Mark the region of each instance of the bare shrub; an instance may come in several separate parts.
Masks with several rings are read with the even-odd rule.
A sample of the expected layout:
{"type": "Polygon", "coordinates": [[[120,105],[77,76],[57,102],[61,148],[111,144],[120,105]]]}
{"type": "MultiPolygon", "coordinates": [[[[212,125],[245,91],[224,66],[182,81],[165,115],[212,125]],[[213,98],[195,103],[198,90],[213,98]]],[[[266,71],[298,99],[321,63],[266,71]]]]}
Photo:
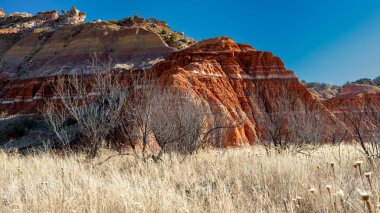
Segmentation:
{"type": "Polygon", "coordinates": [[[111,68],[111,63],[102,63],[98,58],[94,57],[91,62],[90,71],[91,75],[85,75],[77,69],[76,74],[59,78],[57,82],[52,86],[54,97],[48,101],[47,107],[44,114],[47,121],[60,141],[64,144],[68,144],[74,137],[75,131],[69,123],[76,123],[81,141],[89,146],[88,157],[93,158],[97,156],[102,143],[113,128],[119,125],[120,120],[119,118],[129,94],[127,90],[122,84],[117,76],[110,75],[111,68]]]}
{"type": "Polygon", "coordinates": [[[289,107],[294,98],[288,93],[288,89],[284,84],[283,88],[275,89],[277,88],[272,88],[262,87],[258,86],[252,95],[252,100],[253,104],[256,108],[254,114],[255,122],[259,125],[259,129],[258,134],[259,138],[264,145],[270,146],[272,145],[276,148],[282,148],[286,147],[285,138],[287,134],[287,130],[285,127],[285,122],[286,124],[288,114],[290,110],[289,107]]]}
{"type": "Polygon", "coordinates": [[[323,109],[321,109],[321,106],[310,106],[306,103],[298,99],[294,106],[293,110],[288,111],[287,118],[287,127],[289,131],[288,138],[288,144],[291,144],[293,151],[298,152],[304,152],[311,151],[320,146],[321,146],[326,139],[325,136],[327,132],[326,123],[327,125],[327,119],[323,109]]]}
{"type": "Polygon", "coordinates": [[[253,92],[252,99],[252,104],[255,108],[254,113],[254,118],[259,127],[258,132],[259,139],[265,146],[270,147],[273,145],[277,150],[292,148],[293,151],[300,152],[313,149],[320,145],[324,138],[326,127],[322,108],[318,105],[310,104],[303,96],[303,94],[295,94],[290,80],[283,79],[276,87],[270,87],[266,85],[262,86],[258,84],[255,92],[253,92]]]}
{"type": "MultiPolygon", "coordinates": [[[[147,147],[150,141],[154,141],[159,146],[159,151],[157,155],[150,155],[153,159],[158,160],[166,152],[175,152],[184,155],[192,154],[201,148],[216,144],[214,135],[218,135],[218,139],[222,139],[223,135],[227,135],[230,130],[237,126],[237,122],[233,122],[221,115],[213,112],[208,103],[185,92],[178,91],[168,88],[164,88],[162,83],[145,76],[139,79],[134,78],[133,85],[134,96],[128,104],[127,117],[136,124],[141,135],[142,147],[142,154],[145,159],[147,156],[147,147]]],[[[132,135],[133,133],[126,130],[126,135],[132,135]]],[[[134,128],[130,128],[129,131],[134,131],[134,128]]]]}
{"type": "Polygon", "coordinates": [[[154,109],[151,120],[152,122],[152,129],[157,142],[161,149],[157,157],[161,156],[163,152],[176,152],[185,155],[192,154],[201,148],[206,147],[211,145],[211,135],[218,130],[224,129],[217,134],[228,134],[228,129],[232,127],[228,127],[228,118],[223,121],[216,119],[216,115],[212,111],[208,103],[202,102],[199,98],[180,92],[175,92],[168,90],[164,90],[152,100],[158,105],[154,109]]]}
{"type": "Polygon", "coordinates": [[[76,127],[77,121],[74,119],[70,119],[71,117],[68,111],[64,109],[58,109],[56,103],[55,103],[51,101],[47,102],[43,111],[43,115],[45,119],[45,121],[49,124],[50,128],[63,146],[66,147],[70,145],[70,142],[74,141],[77,135],[77,125],[76,127]]]}
{"type": "Polygon", "coordinates": [[[356,99],[353,98],[349,99],[342,99],[338,101],[337,105],[339,110],[338,117],[344,122],[348,124],[347,126],[351,139],[359,143],[365,155],[369,158],[380,158],[380,106],[374,101],[370,98],[356,99]]]}

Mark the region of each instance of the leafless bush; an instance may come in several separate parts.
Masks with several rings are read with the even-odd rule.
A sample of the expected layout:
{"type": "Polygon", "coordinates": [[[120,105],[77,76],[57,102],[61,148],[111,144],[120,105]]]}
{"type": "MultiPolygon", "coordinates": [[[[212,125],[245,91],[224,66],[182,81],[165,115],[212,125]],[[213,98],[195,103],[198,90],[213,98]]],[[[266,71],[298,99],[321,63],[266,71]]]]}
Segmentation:
{"type": "Polygon", "coordinates": [[[365,155],[369,158],[380,158],[380,107],[375,101],[370,98],[363,97],[361,100],[352,98],[347,100],[341,99],[337,105],[339,110],[338,112],[338,116],[343,122],[347,123],[347,126],[350,132],[351,139],[359,143],[365,155]]]}
{"type": "Polygon", "coordinates": [[[321,108],[317,105],[312,105],[300,94],[295,94],[290,80],[285,80],[285,79],[273,87],[257,85],[256,91],[252,94],[252,102],[255,107],[254,118],[259,127],[258,131],[258,135],[261,142],[268,147],[274,146],[278,150],[291,148],[295,151],[300,152],[310,149],[314,149],[318,145],[320,145],[323,139],[326,127],[325,122],[321,108]]]}
{"type": "Polygon", "coordinates": [[[295,104],[293,110],[289,111],[287,115],[287,128],[289,129],[288,140],[289,140],[288,144],[292,144],[293,151],[299,152],[303,152],[313,150],[317,147],[322,146],[326,132],[326,123],[327,119],[321,106],[309,106],[304,102],[298,100],[295,104]]]}
{"type": "Polygon", "coordinates": [[[161,149],[160,153],[158,156],[159,158],[164,151],[174,151],[185,154],[191,153],[200,146],[202,134],[207,125],[207,114],[211,112],[200,106],[201,104],[195,99],[190,97],[184,96],[166,90],[159,93],[152,101],[157,104],[152,114],[151,119],[152,130],[156,140],[161,149]]]}
{"type": "Polygon", "coordinates": [[[68,111],[64,109],[58,109],[56,103],[55,103],[51,101],[46,103],[43,113],[43,115],[45,119],[49,125],[54,134],[58,139],[61,144],[66,147],[69,146],[71,141],[75,140],[75,137],[77,133],[75,130],[77,128],[69,126],[76,125],[77,121],[73,119],[70,119],[70,115],[68,111]]]}
{"type": "Polygon", "coordinates": [[[118,119],[122,111],[126,100],[129,94],[127,90],[121,83],[119,78],[109,74],[111,68],[111,63],[102,63],[95,56],[91,62],[91,75],[85,75],[78,70],[74,75],[59,78],[52,87],[54,96],[48,101],[47,108],[44,110],[46,119],[59,139],[64,144],[68,144],[72,139],[75,132],[69,124],[71,122],[77,125],[77,129],[80,134],[80,140],[89,144],[88,157],[93,158],[97,155],[103,141],[113,128],[119,125],[120,119],[118,119]]]}
{"type": "Polygon", "coordinates": [[[154,135],[161,149],[161,150],[158,156],[159,158],[163,152],[171,152],[173,151],[184,155],[191,154],[201,148],[206,147],[211,145],[215,145],[213,140],[215,136],[222,137],[227,135],[230,129],[236,127],[236,123],[232,122],[225,117],[222,119],[218,119],[219,114],[214,113],[211,109],[208,103],[204,102],[198,98],[185,93],[164,90],[156,96],[154,102],[158,104],[152,115],[152,124],[154,135]]]}
{"type": "MultiPolygon", "coordinates": [[[[230,129],[237,126],[237,124],[219,114],[213,112],[208,104],[200,99],[185,92],[163,87],[164,83],[149,79],[146,76],[141,79],[134,80],[134,94],[133,101],[129,102],[127,111],[130,117],[136,124],[141,135],[143,158],[147,157],[146,153],[149,142],[153,140],[159,147],[159,151],[157,155],[151,155],[156,160],[160,159],[163,153],[168,152],[174,152],[186,155],[191,154],[203,147],[207,146],[216,141],[217,135],[219,140],[230,131],[230,129]]],[[[126,131],[126,135],[132,135],[133,133],[126,131]]],[[[130,127],[129,131],[135,130],[130,127]]]]}

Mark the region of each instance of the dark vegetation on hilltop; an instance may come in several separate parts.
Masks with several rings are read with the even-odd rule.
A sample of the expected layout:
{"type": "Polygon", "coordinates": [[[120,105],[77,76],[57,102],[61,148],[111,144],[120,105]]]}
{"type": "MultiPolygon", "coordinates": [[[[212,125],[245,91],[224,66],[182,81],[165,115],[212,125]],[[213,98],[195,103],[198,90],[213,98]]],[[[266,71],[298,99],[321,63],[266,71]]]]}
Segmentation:
{"type": "Polygon", "coordinates": [[[306,86],[304,87],[311,88],[319,88],[321,89],[334,88],[338,89],[343,87],[348,84],[359,84],[376,86],[380,86],[380,76],[377,77],[373,79],[367,78],[361,78],[355,81],[349,82],[351,81],[348,81],[344,84],[342,86],[327,84],[329,83],[315,82],[307,82],[304,80],[303,80],[300,82],[306,86]]]}
{"type": "Polygon", "coordinates": [[[316,88],[323,89],[334,88],[339,89],[340,87],[340,86],[328,84],[328,83],[312,82],[307,82],[303,80],[300,82],[307,88],[316,88]]]}
{"type": "Polygon", "coordinates": [[[369,85],[376,86],[380,86],[380,76],[377,77],[373,79],[367,78],[362,78],[352,82],[348,82],[345,84],[360,84],[369,85]]]}
{"type": "Polygon", "coordinates": [[[157,33],[164,40],[168,46],[181,50],[186,48],[193,44],[197,43],[195,40],[189,37],[185,36],[183,32],[174,31],[168,26],[167,22],[159,20],[155,18],[150,18],[146,19],[141,17],[140,15],[136,14],[136,15],[124,18],[120,20],[111,20],[108,22],[121,26],[133,27],[136,26],[143,27],[150,31],[157,33]]]}

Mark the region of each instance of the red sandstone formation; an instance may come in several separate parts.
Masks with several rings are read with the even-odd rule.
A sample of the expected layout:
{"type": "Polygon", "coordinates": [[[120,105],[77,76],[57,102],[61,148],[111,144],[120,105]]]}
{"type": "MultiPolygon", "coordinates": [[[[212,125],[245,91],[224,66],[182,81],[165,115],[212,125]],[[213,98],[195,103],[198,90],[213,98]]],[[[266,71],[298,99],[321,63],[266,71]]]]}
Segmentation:
{"type": "MultiPolygon", "coordinates": [[[[291,93],[304,99],[309,102],[319,104],[316,100],[303,85],[299,83],[293,72],[286,69],[283,62],[279,58],[268,52],[257,51],[250,46],[238,44],[226,37],[204,40],[185,50],[173,53],[162,62],[158,63],[150,71],[166,85],[202,98],[205,103],[209,104],[212,110],[221,113],[229,119],[237,121],[245,121],[242,125],[238,126],[232,131],[224,145],[232,146],[257,142],[257,125],[253,119],[253,115],[257,109],[252,98],[256,87],[267,88],[276,88],[285,80],[291,83],[291,93]]],[[[43,96],[50,91],[49,83],[54,81],[54,77],[35,77],[31,79],[13,80],[5,85],[1,98],[2,102],[0,108],[11,113],[30,113],[41,107],[43,96]]],[[[35,76],[39,75],[36,71],[35,76]]]]}
{"type": "Polygon", "coordinates": [[[310,87],[309,89],[313,95],[322,101],[325,106],[335,114],[339,114],[341,110],[348,107],[348,106],[352,107],[352,105],[357,106],[361,105],[367,102],[375,105],[376,106],[380,106],[380,89],[378,86],[363,84],[347,84],[342,87],[335,88],[333,92],[327,96],[324,94],[328,93],[332,86],[329,85],[319,89],[316,87],[310,87]]]}
{"type": "Polygon", "coordinates": [[[282,82],[286,81],[290,83],[291,93],[312,104],[320,104],[298,80],[293,72],[286,69],[282,61],[269,52],[257,51],[253,48],[247,45],[238,44],[226,37],[221,37],[202,41],[191,47],[182,51],[174,53],[164,61],[155,65],[153,69],[154,74],[169,86],[189,93],[202,98],[204,102],[209,104],[212,110],[223,113],[225,117],[238,121],[242,119],[246,121],[243,125],[239,126],[232,131],[228,140],[225,141],[225,146],[233,146],[250,143],[255,143],[257,140],[257,125],[254,120],[253,115],[258,110],[252,98],[254,92],[257,87],[269,89],[279,88],[282,82]]]}
{"type": "Polygon", "coordinates": [[[351,97],[356,96],[362,94],[373,94],[380,93],[380,88],[376,86],[360,84],[347,84],[349,85],[345,85],[342,90],[339,94],[338,96],[341,98],[346,97],[351,97]]]}
{"type": "Polygon", "coordinates": [[[314,96],[320,100],[326,100],[331,99],[337,97],[342,98],[346,98],[351,97],[362,94],[369,94],[380,93],[380,87],[375,85],[363,84],[359,84],[353,83],[347,84],[341,87],[339,86],[313,82],[309,83],[303,82],[303,83],[309,90],[314,96]]]}
{"type": "Polygon", "coordinates": [[[365,85],[353,84],[349,84],[344,86],[341,92],[337,96],[327,100],[323,101],[323,104],[331,111],[336,114],[339,114],[342,109],[347,109],[348,107],[361,106],[364,104],[369,104],[380,108],[380,88],[375,86],[365,85]]]}
{"type": "MultiPolygon", "coordinates": [[[[331,112],[347,126],[350,133],[354,135],[358,134],[357,129],[359,127],[364,127],[371,130],[376,132],[376,126],[378,127],[379,122],[380,102],[380,89],[376,86],[357,84],[349,84],[345,85],[339,95],[330,99],[322,101],[323,103],[330,112],[331,112]],[[371,128],[375,127],[375,129],[371,128]]],[[[362,136],[369,133],[360,129],[362,136]]],[[[372,134],[370,133],[364,137],[367,137],[372,134]]]]}

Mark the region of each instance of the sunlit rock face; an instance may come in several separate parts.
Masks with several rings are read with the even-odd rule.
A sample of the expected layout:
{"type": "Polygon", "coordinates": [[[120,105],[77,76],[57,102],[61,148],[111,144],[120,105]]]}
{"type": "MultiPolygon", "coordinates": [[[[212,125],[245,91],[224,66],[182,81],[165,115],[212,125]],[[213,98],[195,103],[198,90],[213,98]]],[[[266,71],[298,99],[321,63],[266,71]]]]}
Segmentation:
{"type": "Polygon", "coordinates": [[[160,36],[141,27],[124,27],[104,22],[96,22],[84,23],[85,14],[72,7],[71,10],[59,15],[57,11],[42,12],[33,16],[29,14],[19,13],[0,16],[0,109],[11,114],[36,112],[40,106],[44,93],[50,90],[49,83],[54,83],[57,76],[79,72],[89,74],[89,66],[93,56],[102,61],[110,61],[112,67],[125,70],[148,70],[156,63],[170,54],[174,49],[167,46],[160,36]]]}
{"type": "Polygon", "coordinates": [[[22,79],[36,77],[58,75],[66,71],[76,69],[84,69],[88,64],[88,60],[92,54],[96,54],[99,58],[103,59],[112,58],[114,64],[126,64],[138,68],[149,65],[148,61],[167,56],[173,49],[168,47],[157,34],[149,31],[143,28],[135,27],[122,27],[106,22],[98,22],[84,23],[85,14],[79,11],[75,7],[70,10],[60,15],[57,11],[41,12],[34,16],[23,14],[16,14],[6,15],[0,19],[1,26],[0,31],[0,71],[1,75],[13,79],[22,79]]]}
{"type": "Polygon", "coordinates": [[[172,87],[180,91],[184,91],[200,98],[209,105],[214,112],[221,113],[227,118],[237,121],[244,121],[244,124],[240,125],[233,129],[228,137],[224,142],[223,146],[238,146],[244,144],[249,144],[256,143],[258,137],[257,132],[259,128],[254,118],[254,114],[261,110],[255,103],[253,96],[255,91],[258,87],[269,89],[279,87],[285,80],[291,89],[290,93],[295,96],[312,104],[317,104],[321,105],[317,99],[300,83],[292,71],[287,70],[281,60],[269,52],[258,51],[248,45],[235,43],[232,39],[225,37],[220,37],[202,41],[185,50],[173,53],[164,61],[155,65],[152,71],[161,82],[165,82],[167,87],[172,87]]]}

